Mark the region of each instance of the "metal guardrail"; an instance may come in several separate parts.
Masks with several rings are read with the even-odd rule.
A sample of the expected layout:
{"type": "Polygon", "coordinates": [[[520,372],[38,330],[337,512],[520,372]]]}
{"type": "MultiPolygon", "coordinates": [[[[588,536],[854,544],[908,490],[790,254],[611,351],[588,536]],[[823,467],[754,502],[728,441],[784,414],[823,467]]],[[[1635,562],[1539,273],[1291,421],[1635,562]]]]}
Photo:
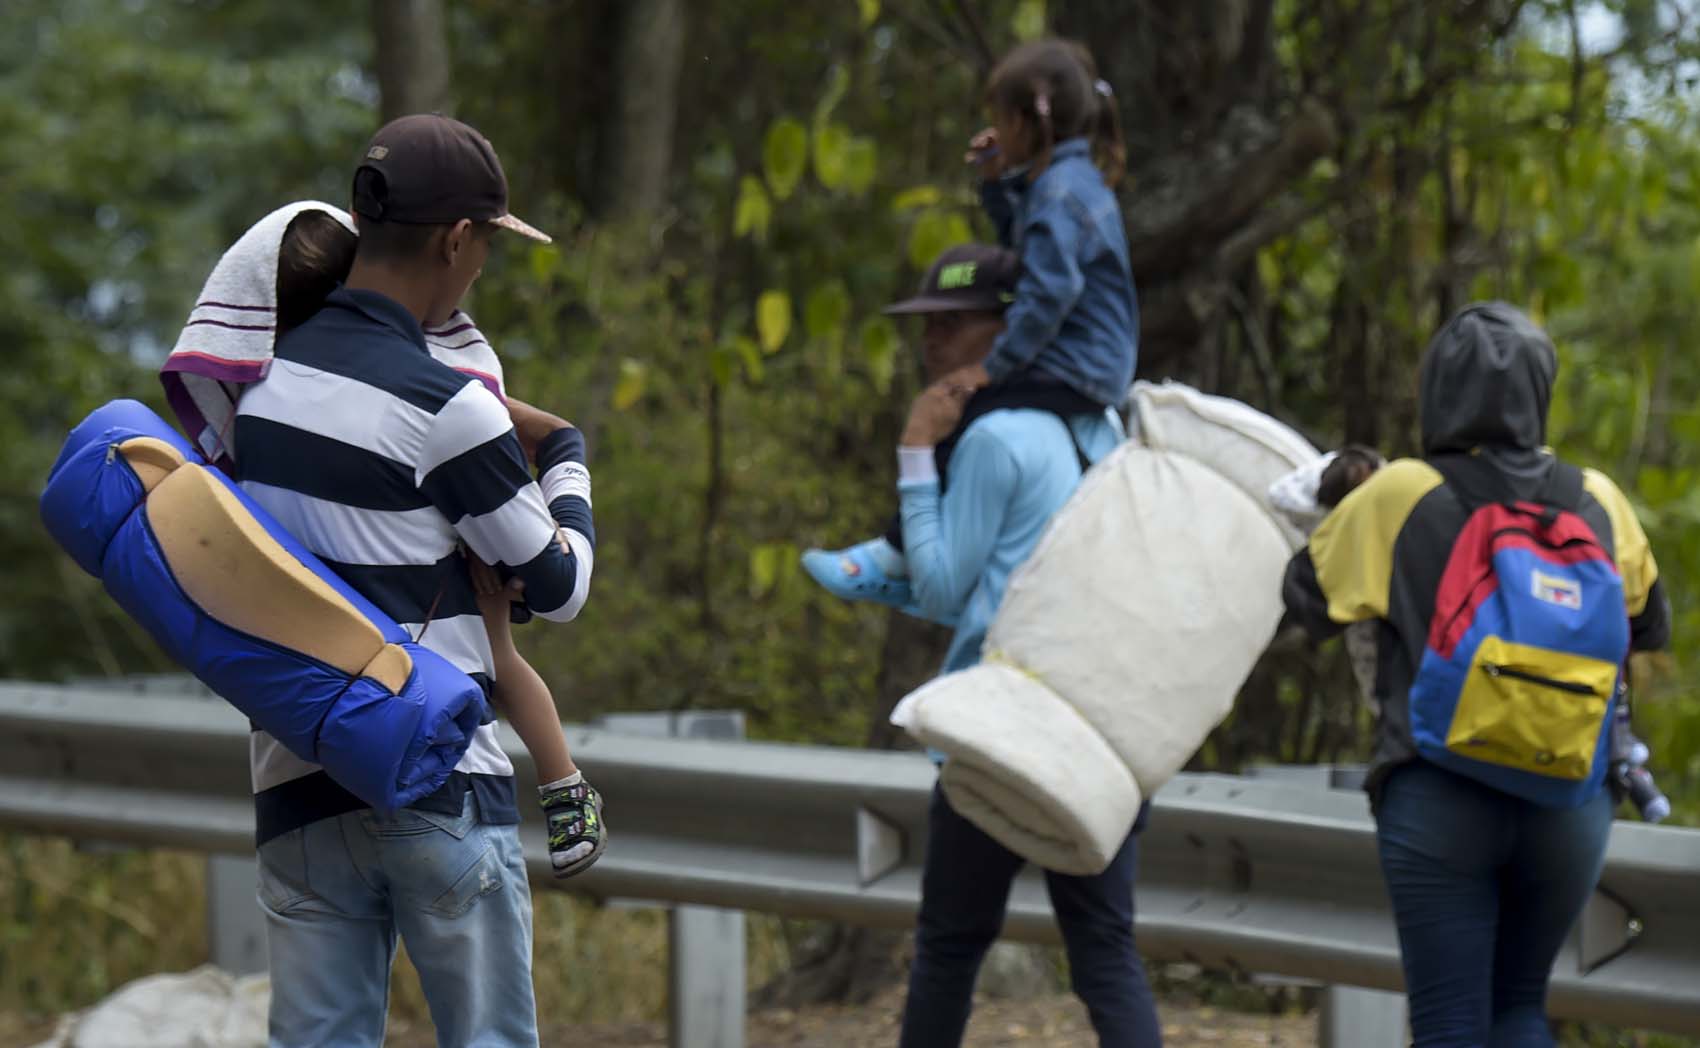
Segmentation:
{"type": "MultiPolygon", "coordinates": [[[[608,798],[612,845],[600,864],[566,887],[604,898],[649,899],[905,929],[914,923],[933,767],[920,755],[759,743],[640,737],[604,730],[568,727],[575,757],[608,798]]],[[[1221,968],[1387,990],[1402,987],[1395,934],[1377,862],[1372,823],[1361,793],[1237,776],[1181,775],[1160,793],[1142,843],[1137,926],[1142,953],[1221,968]]],[[[0,826],[80,839],[247,855],[253,850],[246,721],[218,701],[51,686],[0,684],[0,826]]],[[[1614,828],[1599,897],[1556,965],[1549,1007],[1556,1016],[1700,1035],[1700,832],[1619,822],[1614,828]],[[1583,959],[1598,960],[1622,950],[1584,975],[1583,959]]],[[[1059,941],[1041,879],[1029,871],[1013,889],[1005,936],[1034,943],[1059,941]]],[[[522,827],[535,884],[554,888],[537,823],[522,827]]],[[[522,747],[510,736],[506,742],[524,781],[532,772],[522,747]]]]}

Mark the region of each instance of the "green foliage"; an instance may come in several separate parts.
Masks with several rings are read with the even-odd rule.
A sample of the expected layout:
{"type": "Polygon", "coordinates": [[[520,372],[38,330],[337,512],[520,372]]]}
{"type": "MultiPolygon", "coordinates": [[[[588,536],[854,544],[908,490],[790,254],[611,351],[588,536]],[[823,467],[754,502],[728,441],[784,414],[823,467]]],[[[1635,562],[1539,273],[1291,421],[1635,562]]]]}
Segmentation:
{"type": "Polygon", "coordinates": [[[789,295],[780,290],[767,290],[758,297],[756,308],[756,322],[762,348],[769,353],[777,352],[786,340],[791,326],[792,310],[789,295]]]}
{"type": "Polygon", "coordinates": [[[765,241],[772,214],[772,207],[767,193],[761,181],[753,176],[744,176],[740,182],[739,196],[734,216],[734,236],[751,236],[759,242],[765,241]]]}
{"type": "Polygon", "coordinates": [[[895,195],[892,201],[893,210],[900,213],[913,210],[932,207],[940,203],[943,197],[937,186],[929,185],[920,185],[903,190],[895,195]]]}
{"type": "Polygon", "coordinates": [[[900,339],[895,327],[887,317],[875,316],[864,321],[859,330],[858,343],[876,390],[883,395],[889,393],[896,374],[897,361],[900,345],[900,339]]]}
{"type": "Polygon", "coordinates": [[[821,184],[828,189],[836,189],[845,184],[848,172],[851,137],[849,131],[840,124],[827,123],[815,128],[813,150],[816,175],[821,184]]]}
{"type": "Polygon", "coordinates": [[[862,196],[872,187],[878,176],[878,146],[872,138],[853,137],[845,145],[843,184],[853,195],[862,196]]]}
{"type": "Polygon", "coordinates": [[[974,239],[965,218],[959,213],[939,208],[927,208],[921,212],[912,226],[908,242],[908,259],[918,268],[923,268],[945,250],[974,239]]]}
{"type": "Polygon", "coordinates": [[[1046,0],[1022,0],[1017,5],[1011,20],[1012,32],[1016,38],[1024,41],[1032,40],[1044,35],[1046,31],[1046,0]]]}
{"type": "Polygon", "coordinates": [[[69,424],[114,395],[137,396],[163,408],[152,369],[168,348],[221,248],[272,207],[298,197],[344,198],[347,160],[370,125],[363,47],[314,11],[252,4],[123,4],[98,0],[18,0],[7,4],[7,31],[0,35],[0,191],[6,213],[0,227],[0,341],[7,346],[7,366],[0,380],[0,439],[8,450],[0,470],[0,554],[10,566],[7,602],[0,606],[0,661],[12,676],[168,668],[149,640],[103,596],[99,587],[56,552],[36,524],[35,497],[69,424]]]}
{"type": "Polygon", "coordinates": [[[804,313],[806,331],[811,339],[835,345],[841,344],[845,333],[845,326],[850,316],[852,305],[848,290],[842,280],[832,279],[817,285],[810,293],[806,301],[804,313]]]}
{"type": "Polygon", "coordinates": [[[634,406],[643,395],[647,379],[648,369],[642,362],[630,358],[621,360],[612,396],[612,404],[618,410],[624,411],[634,406]]]}
{"type": "Polygon", "coordinates": [[[764,167],[769,185],[775,198],[782,201],[789,198],[803,175],[808,155],[808,133],[802,124],[790,118],[782,118],[775,121],[768,131],[763,152],[764,167]]]}

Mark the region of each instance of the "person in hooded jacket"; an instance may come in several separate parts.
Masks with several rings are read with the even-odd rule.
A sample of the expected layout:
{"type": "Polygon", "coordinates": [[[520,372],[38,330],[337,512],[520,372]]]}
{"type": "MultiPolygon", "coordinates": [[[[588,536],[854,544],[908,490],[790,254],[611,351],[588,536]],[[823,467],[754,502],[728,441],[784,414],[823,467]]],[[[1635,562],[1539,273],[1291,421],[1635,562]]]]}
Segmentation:
{"type": "MultiPolygon", "coordinates": [[[[1412,741],[1409,695],[1427,640],[1442,573],[1471,508],[1449,477],[1470,476],[1497,500],[1543,500],[1557,459],[1544,445],[1557,358],[1549,337],[1519,310],[1499,302],[1471,305],[1443,326],[1426,350],[1419,375],[1423,458],[1393,461],[1345,498],[1289,564],[1283,586],[1288,611],[1318,640],[1356,621],[1379,622],[1376,747],[1368,778],[1382,867],[1395,913],[1416,1048],[1553,1045],[1544,1003],[1554,958],[1599,878],[1614,806],[1605,788],[1576,808],[1547,808],[1422,760],[1412,741]]],[[[1633,650],[1657,649],[1669,643],[1669,605],[1644,531],[1625,496],[1607,476],[1585,469],[1579,514],[1612,557],[1622,579],[1633,650]]]]}

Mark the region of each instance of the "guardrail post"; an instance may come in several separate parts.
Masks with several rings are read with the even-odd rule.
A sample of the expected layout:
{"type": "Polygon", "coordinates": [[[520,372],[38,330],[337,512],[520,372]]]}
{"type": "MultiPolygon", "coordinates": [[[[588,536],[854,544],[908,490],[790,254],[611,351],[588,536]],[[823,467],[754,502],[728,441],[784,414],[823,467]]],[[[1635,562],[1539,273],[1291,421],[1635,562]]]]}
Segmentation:
{"type": "Polygon", "coordinates": [[[670,1045],[674,1048],[743,1048],[745,1041],[745,918],[743,912],[698,906],[675,906],[670,912],[670,1045]]]}
{"type": "MultiPolygon", "coordinates": [[[[746,993],[746,923],[743,911],[680,904],[669,909],[670,970],[669,1041],[671,1048],[744,1048],[746,993]]],[[[595,722],[599,727],[618,733],[668,737],[743,739],[745,732],[742,711],[686,711],[675,713],[639,713],[606,715],[595,722]]]]}
{"type": "Polygon", "coordinates": [[[1408,1044],[1406,1000],[1402,994],[1340,986],[1329,986],[1323,994],[1319,1019],[1319,1048],[1403,1048],[1408,1044]]]}
{"type": "Polygon", "coordinates": [[[258,866],[256,858],[218,855],[208,857],[206,871],[207,935],[211,963],[234,975],[258,974],[267,970],[268,960],[265,923],[257,901],[258,866]]]}

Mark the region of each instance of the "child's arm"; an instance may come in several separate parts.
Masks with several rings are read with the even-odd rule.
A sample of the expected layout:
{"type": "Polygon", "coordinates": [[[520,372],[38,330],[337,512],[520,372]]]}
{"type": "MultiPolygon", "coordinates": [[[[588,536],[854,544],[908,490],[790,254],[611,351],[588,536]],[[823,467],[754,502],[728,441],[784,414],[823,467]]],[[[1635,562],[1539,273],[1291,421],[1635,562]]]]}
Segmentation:
{"type": "Polygon", "coordinates": [[[545,817],[546,838],[555,877],[572,877],[593,865],[606,847],[607,837],[601,815],[602,797],[584,778],[572,760],[550,692],[536,671],[520,656],[513,642],[509,613],[510,595],[493,569],[474,558],[470,558],[479,607],[490,640],[496,677],[491,696],[512,724],[534,759],[539,781],[539,802],[545,817]]]}
{"type": "Polygon", "coordinates": [[[993,226],[998,243],[1007,249],[1013,246],[1016,207],[1012,199],[1010,183],[1002,178],[986,178],[980,184],[980,198],[983,209],[993,226]]]}
{"type": "Polygon", "coordinates": [[[980,177],[980,196],[982,205],[995,230],[998,242],[1003,247],[1012,248],[1016,213],[1016,181],[1025,182],[1025,173],[1011,174],[1006,171],[995,128],[983,128],[971,138],[965,162],[977,169],[980,177]]]}
{"type": "Polygon", "coordinates": [[[572,760],[551,694],[540,676],[518,652],[513,640],[509,616],[510,597],[504,589],[488,594],[480,587],[478,605],[486,626],[494,660],[495,680],[492,699],[514,728],[534,760],[539,783],[548,784],[570,777],[578,770],[572,760]]]}

